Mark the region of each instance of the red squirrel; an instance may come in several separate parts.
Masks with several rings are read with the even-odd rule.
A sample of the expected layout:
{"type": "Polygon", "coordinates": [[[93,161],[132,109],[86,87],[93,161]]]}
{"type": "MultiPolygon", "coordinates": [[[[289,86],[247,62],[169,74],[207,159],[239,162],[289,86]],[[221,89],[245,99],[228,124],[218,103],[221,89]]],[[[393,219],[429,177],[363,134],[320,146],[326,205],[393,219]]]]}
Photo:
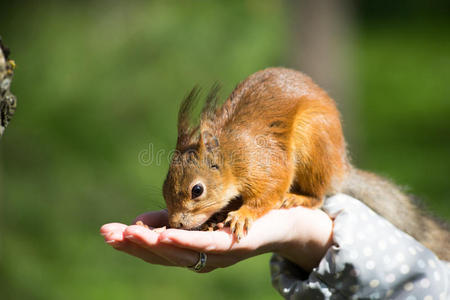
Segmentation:
{"type": "Polygon", "coordinates": [[[362,201],[401,229],[410,234],[443,258],[449,259],[449,236],[446,228],[426,215],[397,187],[388,181],[370,173],[358,170],[350,164],[338,110],[334,101],[309,77],[297,71],[284,68],[268,68],[251,75],[237,86],[222,106],[218,106],[217,87],[213,87],[207,98],[198,125],[191,125],[191,117],[200,90],[194,88],[181,104],[178,119],[178,136],[175,153],[162,189],[169,214],[170,227],[196,230],[206,225],[211,227],[212,220],[224,224],[228,224],[237,241],[245,235],[254,220],[273,209],[300,206],[319,208],[325,197],[338,193],[346,193],[362,201]]]}

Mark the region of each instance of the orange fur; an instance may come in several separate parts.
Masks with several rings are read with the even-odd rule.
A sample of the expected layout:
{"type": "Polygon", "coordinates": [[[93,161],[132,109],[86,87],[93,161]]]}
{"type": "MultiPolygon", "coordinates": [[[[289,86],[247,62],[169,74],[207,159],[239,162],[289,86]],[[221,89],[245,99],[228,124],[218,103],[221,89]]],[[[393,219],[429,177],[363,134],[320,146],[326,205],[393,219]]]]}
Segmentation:
{"type": "Polygon", "coordinates": [[[429,217],[393,184],[372,174],[354,169],[348,161],[345,142],[341,126],[339,113],[333,100],[307,76],[297,71],[281,68],[270,68],[254,73],[239,84],[221,107],[217,107],[217,86],[213,87],[207,98],[199,125],[190,126],[190,117],[198,95],[198,89],[194,88],[182,103],[179,114],[177,149],[163,187],[163,191],[169,214],[170,226],[191,229],[199,228],[213,216],[230,206],[234,206],[233,199],[241,199],[242,205],[238,210],[229,212],[226,221],[238,240],[244,236],[254,220],[274,208],[286,208],[299,205],[315,208],[321,206],[325,196],[341,192],[349,194],[364,202],[398,227],[416,238],[443,258],[449,259],[449,236],[447,227],[429,217]],[[200,183],[205,191],[199,196],[194,198],[190,189],[200,183]]]}
{"type": "Polygon", "coordinates": [[[348,166],[344,141],[338,112],[333,101],[307,76],[297,71],[280,68],[270,68],[253,74],[236,87],[232,94],[220,108],[216,107],[217,98],[214,91],[208,97],[199,126],[191,128],[188,124],[189,114],[195,101],[193,95],[198,94],[195,89],[185,100],[180,111],[179,128],[179,139],[177,145],[181,157],[186,156],[190,149],[196,152],[195,164],[172,164],[164,188],[164,193],[171,218],[171,225],[176,227],[195,228],[210,215],[227,205],[231,197],[242,196],[243,204],[239,210],[229,214],[228,219],[238,238],[243,236],[247,224],[272,209],[288,203],[284,200],[286,193],[290,192],[304,196],[302,204],[311,207],[317,207],[321,205],[325,195],[334,192],[342,181],[348,166]],[[189,198],[189,188],[198,177],[205,181],[208,196],[198,202],[189,198]],[[217,164],[220,170],[211,170],[211,164],[217,164]],[[206,212],[198,208],[207,203],[208,208],[206,212]],[[221,195],[229,190],[234,191],[225,198],[221,195]],[[173,194],[179,188],[184,189],[185,193],[173,194]],[[195,218],[201,210],[203,214],[201,218],[195,218]],[[194,201],[202,204],[191,205],[194,201]]]}

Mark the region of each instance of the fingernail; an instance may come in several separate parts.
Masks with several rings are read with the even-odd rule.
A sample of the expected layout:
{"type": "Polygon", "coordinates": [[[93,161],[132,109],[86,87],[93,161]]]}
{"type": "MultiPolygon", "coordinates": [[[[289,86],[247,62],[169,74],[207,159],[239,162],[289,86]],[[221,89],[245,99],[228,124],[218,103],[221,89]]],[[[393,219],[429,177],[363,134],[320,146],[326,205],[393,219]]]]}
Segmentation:
{"type": "Polygon", "coordinates": [[[172,234],[169,232],[164,232],[159,234],[159,242],[166,243],[171,243],[173,242],[172,238],[172,234]]]}
{"type": "Polygon", "coordinates": [[[212,251],[216,249],[216,246],[212,245],[209,246],[205,248],[207,249],[204,250],[208,251],[212,251]]]}
{"type": "Polygon", "coordinates": [[[111,244],[115,243],[117,241],[115,240],[109,240],[107,241],[106,242],[106,243],[111,244]]]}
{"type": "Polygon", "coordinates": [[[110,237],[114,235],[114,232],[110,231],[112,232],[101,233],[102,236],[105,237],[110,237]]]}
{"type": "Polygon", "coordinates": [[[169,237],[165,236],[159,240],[161,241],[159,242],[170,244],[168,243],[172,243],[172,241],[169,237]]]}

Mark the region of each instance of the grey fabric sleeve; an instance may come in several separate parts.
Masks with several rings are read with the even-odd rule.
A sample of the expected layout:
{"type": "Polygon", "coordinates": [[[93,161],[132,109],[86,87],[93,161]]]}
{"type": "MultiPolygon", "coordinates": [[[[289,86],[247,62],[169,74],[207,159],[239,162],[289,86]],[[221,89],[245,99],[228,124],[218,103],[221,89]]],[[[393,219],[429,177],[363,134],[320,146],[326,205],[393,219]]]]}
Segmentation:
{"type": "Polygon", "coordinates": [[[334,219],[333,244],[319,264],[311,273],[307,273],[297,266],[279,255],[274,254],[270,262],[272,279],[272,284],[285,299],[367,299],[446,300],[450,299],[449,292],[450,265],[446,262],[441,261],[431,252],[410,236],[399,230],[390,223],[359,201],[346,195],[340,194],[327,199],[322,209],[334,219]]]}

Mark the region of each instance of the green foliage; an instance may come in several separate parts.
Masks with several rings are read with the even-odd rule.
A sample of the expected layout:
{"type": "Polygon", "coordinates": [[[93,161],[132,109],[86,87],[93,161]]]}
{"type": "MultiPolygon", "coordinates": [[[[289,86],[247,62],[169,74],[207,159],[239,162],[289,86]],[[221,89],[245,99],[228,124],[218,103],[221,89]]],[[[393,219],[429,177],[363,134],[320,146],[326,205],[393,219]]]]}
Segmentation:
{"type": "Polygon", "coordinates": [[[197,83],[207,88],[217,80],[224,84],[223,94],[229,93],[237,82],[256,70],[281,63],[283,38],[282,9],[276,1],[265,1],[256,3],[185,2],[181,3],[159,1],[148,3],[141,2],[122,3],[96,2],[92,4],[72,2],[58,4],[49,2],[32,9],[16,9],[7,28],[1,28],[18,64],[13,89],[20,101],[16,117],[1,142],[2,158],[1,205],[0,288],[7,299],[121,299],[146,298],[151,294],[153,299],[197,299],[209,295],[216,298],[274,299],[277,293],[271,287],[268,266],[268,256],[262,256],[236,266],[204,276],[185,270],[151,266],[113,250],[103,242],[98,230],[103,223],[114,221],[129,223],[140,213],[163,207],[161,188],[168,167],[168,153],[175,146],[177,109],[182,97],[197,83]],[[138,160],[139,152],[149,149],[151,143],[154,152],[164,151],[161,162],[145,165],[138,160]],[[24,20],[21,27],[14,24],[14,19],[24,20]]]}
{"type": "Polygon", "coordinates": [[[367,27],[361,35],[359,61],[361,80],[361,111],[363,148],[359,156],[360,166],[382,174],[405,186],[409,192],[418,196],[430,209],[443,218],[450,219],[450,208],[448,204],[450,197],[448,174],[450,170],[450,100],[450,86],[447,81],[450,76],[450,41],[444,37],[450,33],[448,23],[431,22],[385,23],[367,27]]]}
{"type": "MultiPolygon", "coordinates": [[[[36,6],[16,5],[9,8],[10,15],[0,19],[1,33],[18,65],[12,89],[19,99],[18,110],[1,143],[0,220],[0,287],[4,299],[199,299],[274,299],[278,297],[269,284],[268,254],[204,276],[180,269],[151,266],[110,249],[97,233],[101,224],[112,221],[130,223],[137,214],[164,206],[160,189],[167,169],[169,152],[175,144],[177,107],[182,98],[195,83],[209,88],[216,79],[223,83],[223,96],[229,93],[237,82],[253,72],[268,66],[286,64],[287,27],[284,8],[279,1],[194,1],[62,2],[48,1],[36,6]],[[137,157],[152,144],[153,152],[164,151],[161,163],[143,164],[137,157]]],[[[426,198],[442,217],[450,218],[445,200],[450,197],[447,178],[450,150],[448,84],[450,65],[448,54],[450,46],[442,37],[449,35],[448,26],[428,27],[395,25],[361,29],[358,51],[360,95],[362,151],[352,154],[359,165],[388,175],[426,198]]]]}

